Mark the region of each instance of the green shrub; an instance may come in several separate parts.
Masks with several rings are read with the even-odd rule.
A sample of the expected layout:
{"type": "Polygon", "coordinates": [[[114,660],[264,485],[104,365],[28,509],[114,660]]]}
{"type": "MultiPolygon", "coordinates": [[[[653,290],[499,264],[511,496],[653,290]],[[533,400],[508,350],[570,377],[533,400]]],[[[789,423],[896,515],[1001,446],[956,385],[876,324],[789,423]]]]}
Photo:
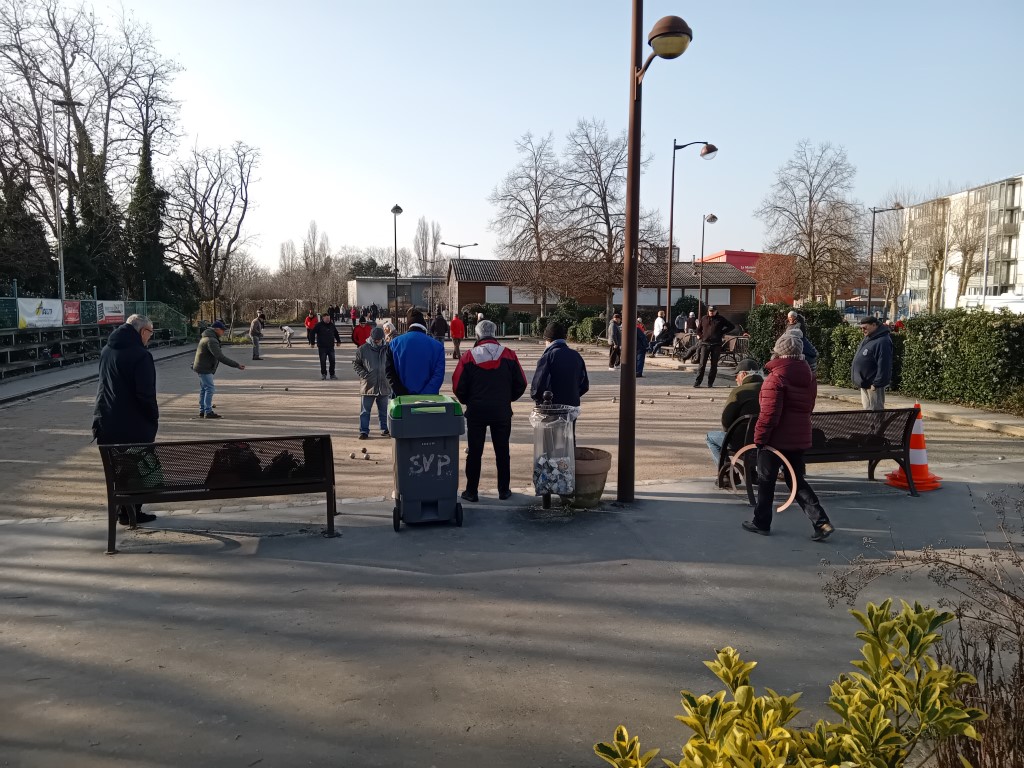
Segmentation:
{"type": "Polygon", "coordinates": [[[843,387],[853,387],[853,383],[851,378],[852,364],[857,349],[863,338],[863,334],[858,327],[844,323],[832,330],[830,341],[832,356],[831,364],[827,367],[820,362],[818,368],[818,377],[820,381],[843,387]]]}
{"type": "Polygon", "coordinates": [[[770,359],[771,352],[777,339],[785,329],[786,315],[791,307],[785,304],[760,304],[749,311],[746,330],[750,335],[750,354],[762,365],[770,359]]]}
{"type": "Polygon", "coordinates": [[[675,318],[681,313],[687,315],[691,312],[697,313],[699,305],[697,298],[692,296],[683,296],[675,302],[672,308],[673,316],[669,318],[670,322],[674,322],[675,318]]]}
{"type": "Polygon", "coordinates": [[[484,314],[485,318],[494,322],[500,326],[501,323],[506,321],[506,317],[509,312],[509,306],[505,304],[484,303],[481,310],[484,314]]]}
{"type": "MultiPolygon", "coordinates": [[[[878,606],[869,603],[865,612],[850,611],[863,628],[855,635],[864,642],[862,658],[852,662],[857,671],[842,675],[831,685],[828,706],[839,716],[836,722],[820,720],[806,731],[790,725],[800,711],[795,705],[801,694],[783,696],[768,688],[759,696],[749,682],[756,662],[745,662],[733,648],[723,648],[707,666],[727,688],[713,695],[698,695],[682,690],[683,715],[675,717],[694,733],[683,746],[680,762],[663,761],[669,768],[741,768],[797,766],[804,768],[902,768],[921,744],[941,744],[956,736],[978,739],[974,724],[986,718],[983,711],[966,705],[956,697],[957,690],[974,682],[974,678],[936,660],[935,648],[941,639],[940,628],[955,619],[954,614],[905,603],[894,613],[891,599],[878,606]]],[[[617,727],[613,742],[595,744],[594,753],[616,768],[644,768],[658,753],[657,749],[641,754],[638,738],[630,739],[624,726],[617,727]]]]}
{"type": "Polygon", "coordinates": [[[552,318],[543,316],[539,316],[532,322],[531,331],[532,335],[538,337],[542,336],[545,328],[552,318]]]}
{"type": "Polygon", "coordinates": [[[506,322],[509,326],[510,329],[514,329],[518,334],[519,324],[532,325],[534,319],[532,314],[528,312],[510,312],[506,319],[506,322]]]}
{"type": "Polygon", "coordinates": [[[605,325],[603,318],[594,317],[582,318],[578,323],[568,329],[569,340],[582,343],[593,343],[600,335],[604,333],[605,325]]]}
{"type": "Polygon", "coordinates": [[[841,312],[835,308],[822,303],[806,303],[798,310],[805,319],[807,327],[807,336],[818,352],[818,371],[829,371],[832,367],[835,353],[833,347],[832,334],[835,328],[847,325],[841,312]]]}

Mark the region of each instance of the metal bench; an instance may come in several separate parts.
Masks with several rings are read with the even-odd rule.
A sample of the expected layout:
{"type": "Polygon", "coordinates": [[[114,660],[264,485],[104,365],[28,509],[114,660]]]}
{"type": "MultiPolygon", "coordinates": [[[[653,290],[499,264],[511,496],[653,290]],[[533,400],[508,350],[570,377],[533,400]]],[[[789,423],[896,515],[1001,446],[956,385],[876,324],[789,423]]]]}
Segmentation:
{"type": "MultiPolygon", "coordinates": [[[[893,460],[902,468],[907,478],[910,496],[918,496],[910,468],[910,438],[918,412],[917,408],[876,411],[837,411],[812,413],[812,447],[804,452],[805,464],[868,461],[868,478],[873,481],[876,467],[882,460],[893,460]]],[[[720,487],[727,487],[734,446],[741,447],[753,443],[756,416],[744,416],[734,422],[727,431],[718,467],[717,482],[720,487]]],[[[748,451],[741,459],[743,467],[741,478],[746,488],[748,501],[752,507],[755,503],[754,488],[756,484],[756,458],[753,451],[748,451]]]]}
{"type": "Polygon", "coordinates": [[[325,434],[283,437],[103,445],[99,446],[106,481],[108,508],[108,529],[107,554],[115,554],[118,507],[126,507],[132,529],[136,526],[135,505],[172,502],[314,493],[326,493],[326,537],[335,537],[336,496],[333,451],[330,435],[325,434]]]}

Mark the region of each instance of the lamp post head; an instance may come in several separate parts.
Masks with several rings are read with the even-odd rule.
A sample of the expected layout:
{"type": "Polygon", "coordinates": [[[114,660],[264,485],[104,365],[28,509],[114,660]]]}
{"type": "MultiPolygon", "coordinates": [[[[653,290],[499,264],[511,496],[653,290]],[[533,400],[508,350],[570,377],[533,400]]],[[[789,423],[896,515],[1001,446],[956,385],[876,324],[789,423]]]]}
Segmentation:
{"type": "Polygon", "coordinates": [[[684,20],[677,16],[665,16],[653,26],[649,35],[648,41],[654,52],[658,57],[666,59],[675,59],[684,53],[692,41],[692,30],[684,20]]]}
{"type": "Polygon", "coordinates": [[[712,224],[716,223],[718,221],[718,217],[713,213],[709,213],[704,217],[706,222],[712,224]]]}
{"type": "Polygon", "coordinates": [[[708,143],[702,147],[700,153],[701,157],[708,160],[713,159],[717,155],[718,149],[714,144],[708,143]]]}
{"type": "Polygon", "coordinates": [[[391,213],[397,216],[403,213],[403,209],[397,204],[391,209],[391,213]]]}

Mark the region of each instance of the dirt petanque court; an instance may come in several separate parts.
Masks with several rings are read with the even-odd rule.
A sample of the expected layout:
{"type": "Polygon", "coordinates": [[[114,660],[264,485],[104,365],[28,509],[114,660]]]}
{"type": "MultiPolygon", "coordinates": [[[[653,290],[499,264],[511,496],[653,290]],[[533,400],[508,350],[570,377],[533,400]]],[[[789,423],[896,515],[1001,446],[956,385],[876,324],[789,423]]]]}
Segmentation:
{"type": "MultiPolygon", "coordinates": [[[[591,748],[621,723],[673,760],[687,734],[677,721],[680,687],[705,692],[717,684],[702,662],[728,644],[758,663],[754,685],[803,692],[801,723],[825,715],[828,685],[857,654],[856,626],[842,608],[830,609],[820,591],[821,573],[862,553],[864,539],[914,548],[940,542],[980,548],[995,522],[988,495],[1016,485],[1024,459],[1019,438],[932,419],[925,423],[931,469],[943,477],[943,489],[915,498],[866,477],[864,465],[813,465],[809,475],[838,530],[825,545],[809,541],[810,525],[798,510],[779,515],[771,537],[751,536],[738,526],[750,513],[743,497],[715,489],[703,433],[716,427],[730,378],[724,371],[716,389],[692,389],[693,374],[650,363],[637,386],[637,502],[620,506],[609,493],[600,510],[546,514],[530,493],[532,446],[528,400],[515,406],[512,500],[498,502],[486,451],[480,504],[466,504],[466,526],[407,527],[398,535],[391,528],[391,443],[385,438],[357,441],[358,391],[347,346],[338,357],[339,381],[322,383],[314,350],[266,345],[265,358],[244,372],[221,369],[215,402],[223,420],[198,420],[196,379],[188,355],[158,361],[162,440],[280,435],[329,431],[335,443],[341,538],[323,539],[323,497],[243,500],[199,509],[168,505],[151,526],[119,533],[119,555],[106,557],[103,471],[89,435],[94,381],[0,407],[0,767],[434,766],[447,768],[600,765],[591,748]]],[[[602,348],[586,351],[592,382],[578,430],[580,444],[617,450],[617,374],[607,370],[602,348]]],[[[874,584],[864,598],[934,599],[927,581],[874,584]]],[[[531,376],[540,344],[511,341],[531,376]]],[[[850,404],[821,397],[818,409],[854,409],[850,404]]],[[[248,364],[249,348],[233,346],[227,353],[248,364]]]]}

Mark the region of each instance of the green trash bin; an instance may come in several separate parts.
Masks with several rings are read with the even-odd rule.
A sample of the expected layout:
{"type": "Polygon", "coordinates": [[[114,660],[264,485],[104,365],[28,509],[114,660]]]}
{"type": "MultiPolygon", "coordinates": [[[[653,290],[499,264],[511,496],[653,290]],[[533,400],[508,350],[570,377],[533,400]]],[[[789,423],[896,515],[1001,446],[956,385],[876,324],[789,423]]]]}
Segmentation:
{"type": "Polygon", "coordinates": [[[461,404],[452,397],[441,395],[408,395],[394,398],[388,407],[388,425],[394,444],[395,505],[393,511],[394,531],[400,531],[401,523],[442,522],[453,521],[459,527],[463,521],[463,509],[458,500],[460,437],[465,431],[465,421],[461,404]]]}

